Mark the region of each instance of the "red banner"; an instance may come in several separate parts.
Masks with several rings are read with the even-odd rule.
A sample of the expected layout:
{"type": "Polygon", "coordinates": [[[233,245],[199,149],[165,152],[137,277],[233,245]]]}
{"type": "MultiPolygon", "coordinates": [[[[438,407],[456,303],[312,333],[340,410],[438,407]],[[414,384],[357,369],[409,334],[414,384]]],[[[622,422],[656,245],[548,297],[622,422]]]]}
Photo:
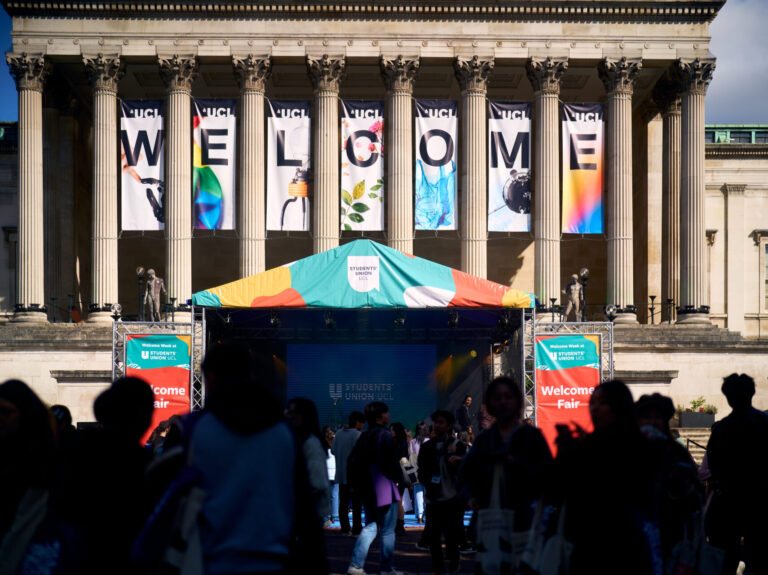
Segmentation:
{"type": "Polygon", "coordinates": [[[190,409],[190,381],[191,337],[187,335],[154,334],[150,335],[126,335],[125,354],[126,376],[141,378],[152,387],[155,397],[153,417],[150,427],[142,438],[142,444],[146,442],[152,432],[158,424],[174,415],[188,413],[190,409]]]}
{"type": "Polygon", "coordinates": [[[592,423],[589,411],[589,398],[600,382],[600,336],[591,334],[569,334],[567,335],[548,335],[536,336],[536,422],[554,453],[556,448],[557,425],[568,425],[573,429],[576,424],[588,432],[592,431],[592,423]]]}

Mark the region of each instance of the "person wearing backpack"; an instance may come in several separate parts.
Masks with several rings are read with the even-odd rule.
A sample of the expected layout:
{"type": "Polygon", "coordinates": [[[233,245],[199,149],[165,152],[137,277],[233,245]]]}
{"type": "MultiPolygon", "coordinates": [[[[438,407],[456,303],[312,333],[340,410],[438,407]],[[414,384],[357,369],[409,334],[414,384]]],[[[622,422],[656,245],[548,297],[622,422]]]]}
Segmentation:
{"type": "Polygon", "coordinates": [[[395,526],[397,518],[400,496],[397,484],[403,482],[402,474],[393,438],[386,427],[390,422],[389,408],[385,403],[376,401],[366,405],[364,410],[368,428],[360,437],[353,448],[348,464],[347,478],[353,489],[361,496],[365,508],[366,524],[356,541],[348,570],[346,575],[365,575],[364,566],[369,548],[379,531],[381,535],[381,548],[380,571],[381,575],[403,575],[392,565],[395,543],[395,526]]]}

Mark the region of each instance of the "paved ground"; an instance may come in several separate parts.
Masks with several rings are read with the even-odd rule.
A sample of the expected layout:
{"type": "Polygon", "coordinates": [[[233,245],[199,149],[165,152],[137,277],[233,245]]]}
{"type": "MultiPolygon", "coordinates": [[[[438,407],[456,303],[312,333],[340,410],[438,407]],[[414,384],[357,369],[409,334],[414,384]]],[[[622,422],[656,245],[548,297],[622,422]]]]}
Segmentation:
{"type": "MultiPolygon", "coordinates": [[[[396,537],[394,567],[408,575],[429,575],[431,571],[431,564],[428,551],[419,550],[415,546],[421,535],[422,527],[407,527],[405,536],[396,537]]],[[[331,575],[345,574],[348,567],[355,541],[355,537],[345,537],[340,535],[338,529],[331,528],[326,530],[326,542],[331,575]]],[[[380,556],[379,538],[377,537],[370,549],[365,567],[365,572],[372,575],[379,573],[378,561],[380,556]]],[[[473,555],[461,555],[460,574],[469,575],[473,573],[473,555]]],[[[446,561],[445,569],[447,574],[448,565],[446,561]]]]}

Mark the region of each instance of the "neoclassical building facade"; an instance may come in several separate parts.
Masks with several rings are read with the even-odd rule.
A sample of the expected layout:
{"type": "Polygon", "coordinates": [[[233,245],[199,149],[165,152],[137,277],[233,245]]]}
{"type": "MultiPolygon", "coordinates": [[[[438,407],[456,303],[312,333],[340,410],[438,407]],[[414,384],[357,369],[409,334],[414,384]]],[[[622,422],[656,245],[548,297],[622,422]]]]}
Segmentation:
{"type": "Polygon", "coordinates": [[[158,270],[178,308],[196,291],[337,246],[362,234],[339,231],[339,97],[385,100],[386,230],[369,235],[391,246],[487,278],[532,291],[546,308],[559,301],[566,279],[582,267],[590,268],[589,317],[599,317],[605,304],[617,306],[616,323],[647,321],[648,295],[673,300],[679,322],[708,323],[710,302],[707,281],[704,155],[704,98],[716,63],[708,49],[708,26],[723,2],[719,0],[616,2],[445,2],[168,2],[4,2],[13,20],[13,48],[6,56],[19,92],[19,253],[15,321],[44,321],[53,296],[61,307],[73,293],[80,313],[90,321],[110,320],[110,305],[120,303],[127,314],[137,309],[136,266],[158,270]],[[313,100],[314,182],[310,233],[267,232],[265,224],[265,102],[269,97],[313,100]],[[191,97],[222,97],[239,99],[238,221],[233,233],[192,230],[191,97]],[[122,232],[119,217],[119,99],[164,99],[166,123],[166,227],[164,232],[122,232]],[[491,98],[532,103],[532,231],[523,233],[487,232],[486,101],[491,98]],[[414,231],[413,98],[438,98],[459,100],[458,230],[449,232],[414,231]],[[603,102],[605,107],[605,233],[592,236],[561,233],[561,105],[565,102],[603,102]],[[663,204],[657,222],[648,205],[660,192],[663,204]]]}

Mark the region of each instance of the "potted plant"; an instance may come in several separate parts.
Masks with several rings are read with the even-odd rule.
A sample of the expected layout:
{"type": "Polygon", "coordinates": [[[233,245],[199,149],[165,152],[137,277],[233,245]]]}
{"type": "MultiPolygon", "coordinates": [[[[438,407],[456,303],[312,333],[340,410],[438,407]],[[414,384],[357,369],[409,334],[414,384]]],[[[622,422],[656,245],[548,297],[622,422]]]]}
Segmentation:
{"type": "Polygon", "coordinates": [[[685,408],[681,406],[677,406],[679,425],[683,428],[710,428],[714,422],[715,416],[717,409],[713,404],[706,404],[706,400],[703,396],[691,401],[689,407],[685,408]]]}

